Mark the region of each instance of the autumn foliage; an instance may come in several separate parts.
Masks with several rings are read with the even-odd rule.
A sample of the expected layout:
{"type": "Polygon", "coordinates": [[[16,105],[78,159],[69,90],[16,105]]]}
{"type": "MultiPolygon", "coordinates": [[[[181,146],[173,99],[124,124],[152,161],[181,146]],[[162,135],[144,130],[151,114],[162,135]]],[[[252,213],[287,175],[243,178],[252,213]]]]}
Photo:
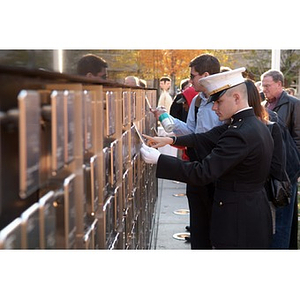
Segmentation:
{"type": "Polygon", "coordinates": [[[226,64],[227,58],[226,54],[223,52],[219,52],[215,50],[177,50],[139,50],[137,57],[139,68],[145,79],[149,79],[158,78],[164,75],[168,75],[178,84],[181,79],[189,77],[190,70],[189,69],[189,64],[192,59],[201,54],[206,53],[210,53],[214,55],[219,58],[221,64],[226,64]]]}

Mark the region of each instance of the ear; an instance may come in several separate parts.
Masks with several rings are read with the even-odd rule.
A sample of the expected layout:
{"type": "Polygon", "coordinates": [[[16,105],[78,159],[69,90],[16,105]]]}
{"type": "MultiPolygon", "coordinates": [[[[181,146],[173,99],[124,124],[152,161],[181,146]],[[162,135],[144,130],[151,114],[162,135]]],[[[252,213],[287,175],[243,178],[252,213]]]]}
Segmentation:
{"type": "Polygon", "coordinates": [[[240,103],[241,97],[239,93],[233,93],[232,98],[233,96],[236,105],[239,105],[240,103]]]}
{"type": "Polygon", "coordinates": [[[86,78],[87,77],[91,78],[95,76],[90,72],[86,74],[86,78]]]}

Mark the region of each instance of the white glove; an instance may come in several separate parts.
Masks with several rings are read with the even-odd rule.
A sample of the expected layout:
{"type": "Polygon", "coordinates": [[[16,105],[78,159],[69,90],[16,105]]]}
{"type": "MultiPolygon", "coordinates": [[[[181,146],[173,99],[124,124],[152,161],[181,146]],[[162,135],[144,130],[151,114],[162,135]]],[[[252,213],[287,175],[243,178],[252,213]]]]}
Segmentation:
{"type": "Polygon", "coordinates": [[[142,144],[140,151],[141,151],[142,157],[145,162],[149,164],[157,164],[158,159],[161,153],[156,149],[154,148],[149,147],[144,144],[142,144]]]}

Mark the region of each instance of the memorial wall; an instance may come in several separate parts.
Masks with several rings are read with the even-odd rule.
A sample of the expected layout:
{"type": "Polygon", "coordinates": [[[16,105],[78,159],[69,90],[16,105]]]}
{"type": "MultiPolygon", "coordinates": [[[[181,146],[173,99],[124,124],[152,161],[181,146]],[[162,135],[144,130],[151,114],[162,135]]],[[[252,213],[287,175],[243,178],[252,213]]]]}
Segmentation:
{"type": "Polygon", "coordinates": [[[5,249],[149,249],[151,245],[151,238],[157,193],[157,180],[155,176],[155,166],[145,164],[142,160],[140,154],[141,139],[138,133],[153,134],[157,129],[157,123],[148,105],[156,107],[157,99],[157,91],[153,89],[132,88],[109,81],[40,70],[30,70],[0,66],[0,162],[1,166],[0,181],[0,248],[5,249]]]}

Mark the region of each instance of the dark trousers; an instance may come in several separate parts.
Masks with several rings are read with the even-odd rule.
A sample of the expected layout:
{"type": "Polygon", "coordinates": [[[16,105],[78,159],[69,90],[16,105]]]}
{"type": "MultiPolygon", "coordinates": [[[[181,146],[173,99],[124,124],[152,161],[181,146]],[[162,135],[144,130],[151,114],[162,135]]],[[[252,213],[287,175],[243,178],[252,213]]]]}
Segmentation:
{"type": "Polygon", "coordinates": [[[291,231],[290,242],[289,248],[292,249],[298,249],[298,183],[297,185],[297,189],[295,193],[293,195],[295,199],[294,200],[294,207],[292,223],[291,231]]]}
{"type": "Polygon", "coordinates": [[[186,194],[188,199],[190,214],[190,231],[191,245],[191,249],[212,249],[210,238],[210,227],[212,207],[213,202],[214,184],[210,184],[206,186],[195,186],[187,185],[186,190],[186,194]]]}
{"type": "Polygon", "coordinates": [[[298,219],[297,198],[297,183],[292,183],[292,192],[291,201],[289,205],[282,207],[276,208],[276,222],[275,220],[276,228],[276,232],[273,236],[271,248],[278,249],[297,249],[297,233],[298,219]]]}

